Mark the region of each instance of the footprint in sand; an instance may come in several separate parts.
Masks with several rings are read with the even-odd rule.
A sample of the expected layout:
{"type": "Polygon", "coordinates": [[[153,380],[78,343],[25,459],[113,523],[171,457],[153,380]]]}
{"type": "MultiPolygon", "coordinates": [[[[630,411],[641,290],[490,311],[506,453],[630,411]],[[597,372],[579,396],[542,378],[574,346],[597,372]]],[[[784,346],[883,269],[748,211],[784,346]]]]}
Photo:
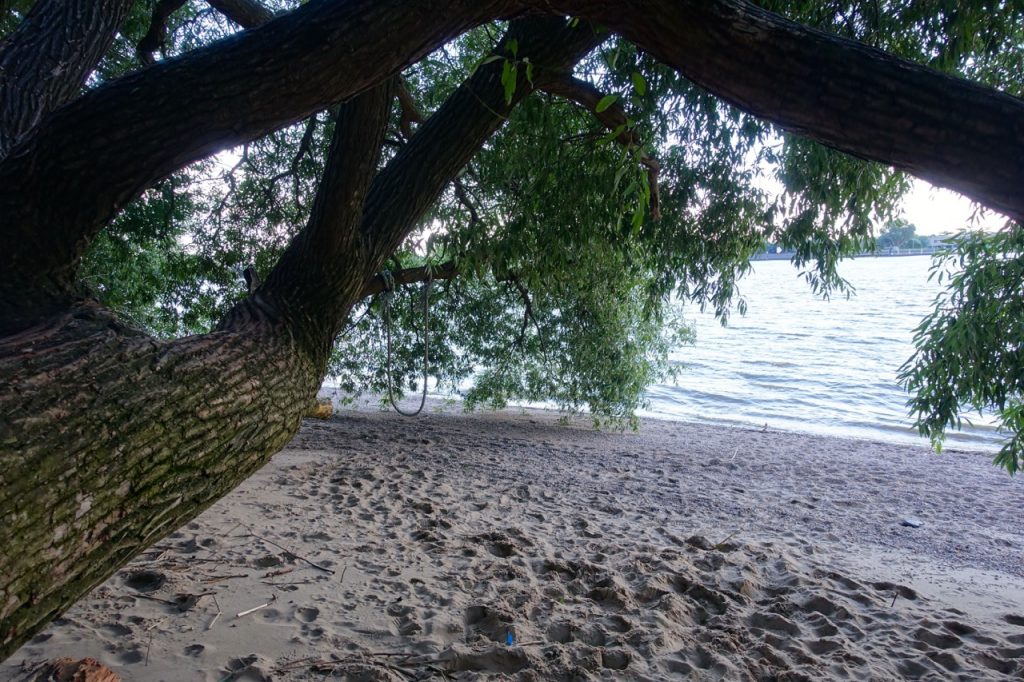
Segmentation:
{"type": "Polygon", "coordinates": [[[939,649],[947,649],[962,647],[963,641],[955,635],[931,631],[925,628],[919,628],[915,633],[915,638],[919,641],[939,649]]]}
{"type": "Polygon", "coordinates": [[[310,623],[316,620],[320,613],[318,608],[314,607],[301,607],[296,610],[296,618],[305,623],[310,623]]]}
{"type": "Polygon", "coordinates": [[[139,570],[131,573],[125,578],[124,582],[125,586],[139,592],[147,593],[155,591],[161,587],[166,581],[166,576],[162,573],[150,570],[139,570]]]}
{"type": "Polygon", "coordinates": [[[279,556],[271,555],[267,555],[253,561],[254,566],[261,568],[268,568],[281,565],[282,561],[279,556]]]}

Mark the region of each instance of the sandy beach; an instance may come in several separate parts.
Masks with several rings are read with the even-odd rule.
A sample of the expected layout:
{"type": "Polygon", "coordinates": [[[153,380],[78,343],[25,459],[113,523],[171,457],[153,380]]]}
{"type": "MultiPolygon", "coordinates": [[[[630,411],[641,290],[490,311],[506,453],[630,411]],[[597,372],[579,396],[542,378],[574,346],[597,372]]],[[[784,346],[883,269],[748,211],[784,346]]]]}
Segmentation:
{"type": "Polygon", "coordinates": [[[377,411],[341,411],[327,421],[308,420],[290,446],[242,486],[107,581],[0,666],[0,679],[36,679],[45,660],[94,657],[125,680],[339,680],[390,681],[433,679],[588,680],[897,680],[991,680],[1024,679],[1024,479],[1011,479],[982,453],[948,452],[938,457],[926,449],[780,432],[647,420],[638,433],[596,432],[584,420],[560,422],[556,413],[517,410],[469,415],[436,407],[415,420],[377,411]]]}

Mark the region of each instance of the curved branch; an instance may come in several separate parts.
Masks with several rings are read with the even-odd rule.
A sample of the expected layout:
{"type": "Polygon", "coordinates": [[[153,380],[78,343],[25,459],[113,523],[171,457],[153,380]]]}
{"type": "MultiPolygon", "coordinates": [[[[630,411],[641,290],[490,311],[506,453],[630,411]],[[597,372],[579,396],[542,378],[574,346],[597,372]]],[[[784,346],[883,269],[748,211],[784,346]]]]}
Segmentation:
{"type": "Polygon", "coordinates": [[[155,62],[153,55],[165,45],[167,34],[167,21],[171,15],[183,6],[187,0],[160,0],[154,6],[148,31],[139,42],[136,47],[136,55],[142,64],[148,66],[155,62]]]}
{"type": "Polygon", "coordinates": [[[193,161],[260,136],[373,86],[440,44],[501,13],[512,0],[452,0],[442,12],[433,3],[404,0],[352,0],[348,2],[311,2],[269,22],[178,58],[168,59],[90,92],[52,114],[30,141],[0,165],[0,241],[21,245],[0,254],[0,328],[19,329],[64,308],[74,298],[73,283],[78,261],[91,240],[119,209],[148,186],[193,161]]]}
{"type": "Polygon", "coordinates": [[[639,162],[648,169],[648,183],[650,191],[650,210],[652,218],[660,219],[660,205],[659,176],[661,168],[660,162],[642,149],[644,143],[630,126],[628,117],[620,105],[616,102],[600,110],[598,106],[604,94],[593,85],[583,80],[567,75],[543,84],[542,89],[546,92],[572,100],[592,112],[599,121],[610,131],[619,131],[614,140],[629,149],[639,151],[639,162]]]}
{"type": "Polygon", "coordinates": [[[208,4],[229,19],[244,29],[254,28],[268,22],[275,17],[275,13],[255,0],[208,0],[208,4]]]}
{"type": "MultiPolygon", "coordinates": [[[[1018,221],[1024,218],[1024,100],[902,59],[860,43],[802,26],[742,0],[696,0],[673,2],[631,0],[619,3],[600,3],[591,14],[581,10],[580,15],[605,23],[655,57],[715,95],[753,115],[851,155],[884,163],[941,186],[953,189],[1018,221]]],[[[555,2],[564,11],[576,3],[555,2]]]]}

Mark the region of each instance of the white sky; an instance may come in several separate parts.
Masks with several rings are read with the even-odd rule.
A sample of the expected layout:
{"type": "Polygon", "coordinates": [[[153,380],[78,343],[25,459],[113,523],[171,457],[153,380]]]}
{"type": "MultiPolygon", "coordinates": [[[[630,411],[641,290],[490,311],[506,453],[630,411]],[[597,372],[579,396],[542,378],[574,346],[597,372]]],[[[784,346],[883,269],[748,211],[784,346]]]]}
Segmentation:
{"type": "MultiPolygon", "coordinates": [[[[922,180],[915,179],[910,193],[905,197],[903,206],[904,218],[917,227],[917,234],[937,234],[947,232],[954,232],[968,226],[975,208],[973,203],[959,194],[948,190],[937,188],[922,180]]],[[[988,230],[995,230],[1000,228],[1006,220],[1005,216],[990,211],[986,211],[980,215],[975,226],[988,230]]]]}

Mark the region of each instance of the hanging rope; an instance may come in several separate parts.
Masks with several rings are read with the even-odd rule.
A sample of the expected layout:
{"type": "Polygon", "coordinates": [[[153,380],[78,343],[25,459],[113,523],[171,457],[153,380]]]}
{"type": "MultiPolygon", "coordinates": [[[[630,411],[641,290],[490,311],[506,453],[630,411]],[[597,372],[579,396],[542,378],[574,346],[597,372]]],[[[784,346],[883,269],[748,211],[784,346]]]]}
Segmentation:
{"type": "Polygon", "coordinates": [[[424,285],[422,297],[423,303],[423,343],[424,349],[422,381],[423,385],[420,405],[414,412],[403,411],[398,405],[394,397],[392,375],[391,305],[395,286],[394,278],[390,271],[386,270],[381,272],[385,285],[385,292],[382,302],[385,327],[387,360],[386,361],[386,376],[389,401],[397,412],[401,415],[409,417],[417,416],[423,409],[426,403],[429,354],[429,295],[432,282],[432,270],[428,265],[427,270],[428,278],[424,285]]]}

